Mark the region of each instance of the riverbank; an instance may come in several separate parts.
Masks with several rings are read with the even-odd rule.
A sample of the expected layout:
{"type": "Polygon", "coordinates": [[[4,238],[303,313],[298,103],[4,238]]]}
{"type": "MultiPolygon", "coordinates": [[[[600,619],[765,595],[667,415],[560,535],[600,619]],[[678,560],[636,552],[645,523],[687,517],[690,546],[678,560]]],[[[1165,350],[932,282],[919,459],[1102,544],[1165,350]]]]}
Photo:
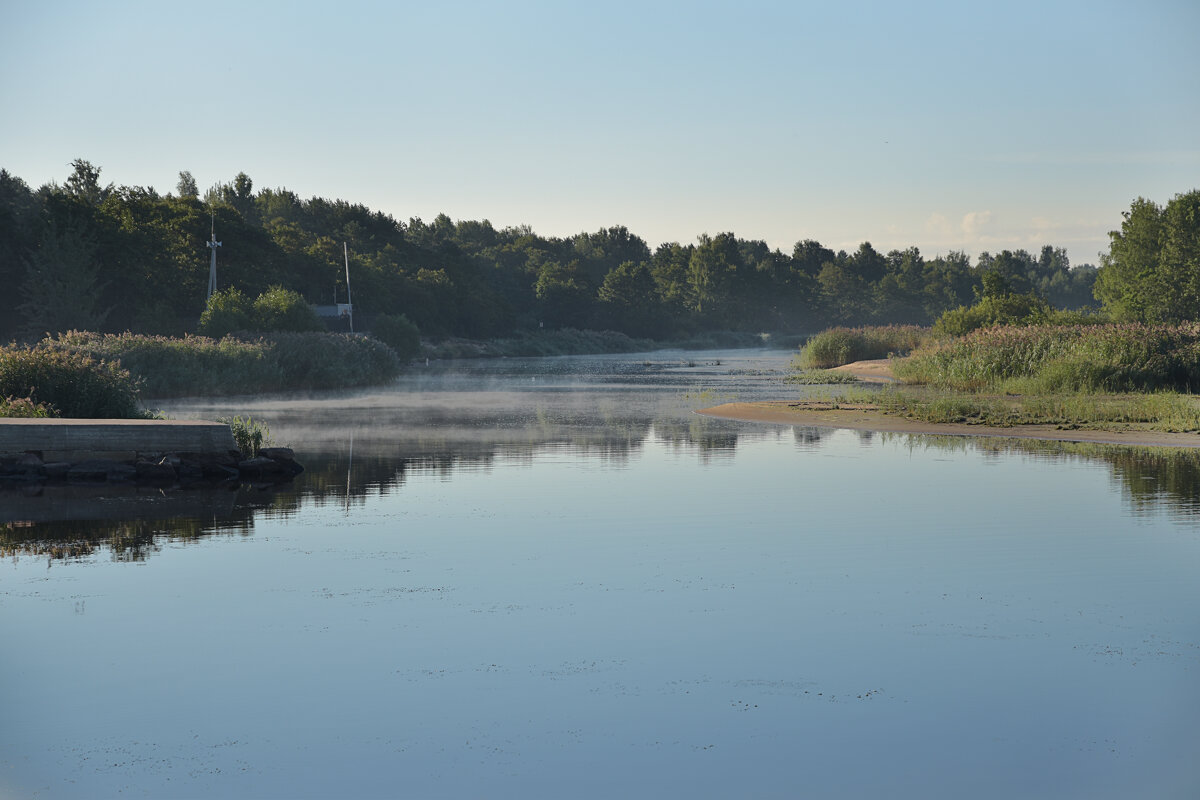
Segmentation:
{"type": "Polygon", "coordinates": [[[31,419],[0,419],[0,488],[36,489],[46,484],[148,484],[164,488],[237,481],[269,483],[288,480],[303,471],[289,447],[262,448],[253,458],[245,458],[237,447],[229,424],[202,421],[148,420],[31,419]]]}
{"type": "Polygon", "coordinates": [[[1092,395],[1068,396],[1064,402],[1037,402],[1046,398],[1029,397],[1007,398],[1004,402],[980,396],[965,399],[942,390],[914,387],[912,392],[896,392],[883,386],[905,383],[892,370],[900,359],[889,358],[857,361],[827,370],[855,376],[862,383],[873,384],[878,391],[848,392],[836,400],[812,399],[796,402],[729,403],[696,412],[704,415],[747,421],[918,434],[1009,438],[1147,446],[1199,448],[1200,436],[1193,424],[1178,425],[1178,420],[1168,419],[1176,410],[1171,405],[1189,401],[1181,396],[1169,397],[1163,407],[1167,416],[1156,418],[1148,412],[1147,399],[1155,397],[1152,392],[1110,396],[1092,395]],[[957,409],[957,419],[914,419],[939,400],[948,401],[957,409]],[[1059,413],[1074,402],[1076,413],[1090,409],[1094,415],[1056,420],[1046,409],[1059,413]],[[916,415],[899,414],[896,409],[922,410],[916,415]]]}
{"type": "Polygon", "coordinates": [[[733,402],[698,410],[701,415],[742,421],[887,432],[975,437],[995,437],[1159,447],[1200,448],[1200,434],[1164,432],[1132,428],[1118,431],[1112,430],[1070,429],[1049,425],[1023,425],[1007,427],[956,423],[928,423],[885,414],[869,404],[835,403],[831,401],[765,402],[733,402]]]}

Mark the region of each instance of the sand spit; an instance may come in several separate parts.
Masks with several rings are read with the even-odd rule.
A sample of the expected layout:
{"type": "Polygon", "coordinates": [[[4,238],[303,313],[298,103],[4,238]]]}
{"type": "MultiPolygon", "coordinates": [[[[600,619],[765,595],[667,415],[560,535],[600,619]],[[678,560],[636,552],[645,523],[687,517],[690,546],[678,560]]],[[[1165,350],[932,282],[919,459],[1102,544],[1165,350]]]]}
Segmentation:
{"type": "Polygon", "coordinates": [[[1007,427],[946,423],[927,423],[887,415],[868,405],[840,404],[835,409],[830,401],[810,401],[794,402],[779,401],[775,402],[732,402],[696,411],[707,416],[745,421],[806,426],[903,433],[983,437],[996,437],[1141,446],[1193,448],[1200,447],[1200,433],[1173,433],[1137,430],[1113,431],[1057,428],[1051,425],[1026,425],[1007,427]]]}

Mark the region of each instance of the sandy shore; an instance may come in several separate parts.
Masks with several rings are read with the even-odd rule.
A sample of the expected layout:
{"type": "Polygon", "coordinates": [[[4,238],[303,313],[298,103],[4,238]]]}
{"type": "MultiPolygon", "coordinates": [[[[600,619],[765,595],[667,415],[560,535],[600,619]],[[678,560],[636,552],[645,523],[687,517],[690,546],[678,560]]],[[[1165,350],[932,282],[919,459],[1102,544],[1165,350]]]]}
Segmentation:
{"type": "Polygon", "coordinates": [[[862,381],[868,383],[897,383],[892,371],[892,361],[888,359],[876,359],[859,361],[833,368],[830,371],[844,372],[856,376],[862,381]]]}
{"type": "Polygon", "coordinates": [[[826,401],[807,401],[796,403],[780,402],[732,402],[696,411],[707,416],[755,422],[904,433],[983,437],[999,437],[1074,442],[1108,443],[1121,445],[1200,448],[1200,434],[1145,431],[1111,431],[1062,429],[1047,425],[1028,425],[1005,427],[947,423],[943,424],[927,423],[886,415],[872,408],[844,404],[835,409],[826,401]]]}

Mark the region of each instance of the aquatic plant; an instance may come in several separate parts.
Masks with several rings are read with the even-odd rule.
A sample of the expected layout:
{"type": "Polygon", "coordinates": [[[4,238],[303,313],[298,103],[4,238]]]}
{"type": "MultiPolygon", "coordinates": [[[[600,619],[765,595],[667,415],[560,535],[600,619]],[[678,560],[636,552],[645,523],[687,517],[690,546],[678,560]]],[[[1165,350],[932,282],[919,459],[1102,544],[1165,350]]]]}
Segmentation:
{"type": "Polygon", "coordinates": [[[933,341],[894,365],[895,374],[906,382],[965,391],[997,390],[1024,394],[1038,392],[1140,392],[1164,390],[1195,391],[1200,388],[1200,324],[1191,323],[1177,326],[1130,324],[1055,326],[1000,326],[982,329],[956,339],[933,341]]]}
{"type": "Polygon", "coordinates": [[[930,329],[914,325],[891,325],[853,328],[843,327],[830,328],[811,337],[794,360],[793,365],[794,369],[824,369],[839,366],[859,360],[884,358],[894,355],[904,355],[929,341],[932,336],[930,329]]]}
{"type": "Polygon", "coordinates": [[[44,340],[39,347],[116,361],[140,379],[143,393],[151,397],[224,395],[361,386],[384,383],[398,376],[401,366],[395,354],[384,344],[370,337],[318,332],[264,334],[251,340],[228,336],[218,340],[201,336],[170,337],[133,334],[106,334],[72,331],[44,340]]]}
{"type": "Polygon", "coordinates": [[[34,402],[30,397],[18,398],[0,396],[0,418],[48,418],[58,416],[52,405],[34,402]]]}
{"type": "Polygon", "coordinates": [[[243,419],[240,415],[231,417],[220,417],[216,421],[229,426],[233,435],[235,443],[244,458],[252,458],[258,455],[261,448],[269,445],[271,441],[269,428],[263,423],[254,421],[249,415],[243,419]]]}

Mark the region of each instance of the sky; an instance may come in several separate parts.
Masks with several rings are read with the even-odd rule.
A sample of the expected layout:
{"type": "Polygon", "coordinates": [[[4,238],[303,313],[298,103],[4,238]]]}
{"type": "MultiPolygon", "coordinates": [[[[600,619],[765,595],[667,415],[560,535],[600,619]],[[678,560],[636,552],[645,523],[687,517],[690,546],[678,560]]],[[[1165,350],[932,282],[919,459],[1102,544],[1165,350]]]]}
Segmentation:
{"type": "Polygon", "coordinates": [[[488,219],[498,228],[526,224],[542,235],[563,236],[623,224],[655,246],[727,231],[785,250],[804,238],[850,252],[866,240],[882,251],[916,246],[926,255],[1064,246],[1073,264],[1095,263],[1135,197],[1163,203],[1200,185],[1200,2],[1192,0],[992,2],[623,2],[254,2],[0,1],[0,166],[34,186],[65,180],[76,157],[102,168],[101,181],[174,191],[180,170],[190,170],[202,189],[246,171],[256,186],[360,203],[398,218],[488,219]]]}

